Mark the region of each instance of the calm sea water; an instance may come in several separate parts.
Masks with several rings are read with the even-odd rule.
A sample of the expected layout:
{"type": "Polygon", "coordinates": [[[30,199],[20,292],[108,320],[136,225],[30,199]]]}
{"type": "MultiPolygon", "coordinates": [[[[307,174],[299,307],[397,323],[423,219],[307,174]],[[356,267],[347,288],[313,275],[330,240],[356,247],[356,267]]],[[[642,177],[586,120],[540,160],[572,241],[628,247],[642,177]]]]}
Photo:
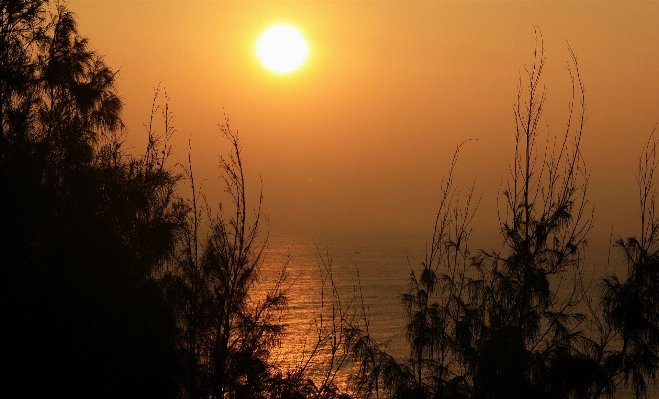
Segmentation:
{"type": "Polygon", "coordinates": [[[368,316],[372,335],[382,342],[387,341],[390,354],[401,358],[407,356],[404,334],[405,320],[399,297],[407,290],[410,276],[410,265],[418,270],[425,255],[425,237],[423,233],[392,231],[387,232],[351,233],[334,234],[330,233],[299,235],[275,236],[269,238],[263,269],[263,281],[272,281],[287,263],[289,307],[283,321],[288,326],[283,345],[299,351],[314,343],[316,327],[323,302],[326,309],[332,304],[332,287],[330,280],[321,281],[330,267],[334,284],[344,310],[349,307],[360,312],[364,309],[368,316]]]}
{"type": "MultiPolygon", "coordinates": [[[[283,338],[277,355],[284,364],[295,366],[310,352],[317,340],[317,329],[322,311],[325,315],[323,322],[327,325],[332,303],[332,286],[328,279],[323,284],[323,276],[331,269],[333,282],[344,309],[350,306],[359,312],[364,308],[370,323],[370,332],[379,342],[386,342],[388,353],[402,360],[409,356],[409,351],[405,338],[405,316],[401,301],[401,295],[406,292],[409,285],[411,270],[418,271],[426,253],[426,245],[431,239],[429,232],[409,231],[363,231],[359,232],[292,234],[270,236],[265,253],[261,279],[266,287],[277,278],[283,267],[287,264],[288,310],[283,316],[282,321],[286,326],[286,333],[283,338]]],[[[586,266],[585,277],[597,277],[599,273],[586,266]]],[[[626,390],[616,397],[625,398],[634,397],[626,390]]],[[[651,390],[650,397],[659,397],[657,390],[651,390]]],[[[344,377],[339,377],[340,386],[345,384],[344,377]]]]}

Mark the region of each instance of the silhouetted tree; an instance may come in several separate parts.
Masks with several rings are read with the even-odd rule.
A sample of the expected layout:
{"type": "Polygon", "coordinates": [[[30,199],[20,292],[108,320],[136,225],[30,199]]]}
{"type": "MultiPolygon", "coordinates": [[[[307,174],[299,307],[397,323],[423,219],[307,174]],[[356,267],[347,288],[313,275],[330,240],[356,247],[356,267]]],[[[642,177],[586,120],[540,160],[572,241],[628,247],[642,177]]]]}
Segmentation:
{"type": "Polygon", "coordinates": [[[623,253],[627,268],[624,276],[612,275],[604,278],[601,314],[602,318],[596,319],[600,324],[605,323],[604,328],[600,327],[600,347],[599,359],[604,370],[597,383],[597,396],[614,391],[620,385],[630,387],[637,398],[646,397],[648,385],[656,385],[659,368],[659,223],[655,214],[656,190],[654,186],[654,175],[657,165],[657,143],[653,131],[643,149],[640,159],[637,178],[639,188],[640,228],[640,237],[631,237],[625,240],[619,239],[616,243],[623,253]]]}
{"type": "Polygon", "coordinates": [[[516,150],[509,187],[503,193],[508,213],[501,226],[507,253],[485,252],[475,258],[476,278],[467,279],[467,285],[473,287],[471,298],[462,301],[466,310],[458,319],[458,328],[463,329],[465,347],[458,348],[470,371],[475,397],[567,397],[584,389],[580,384],[589,382],[583,376],[584,366],[580,352],[582,315],[576,308],[580,298],[576,293],[576,286],[567,287],[567,295],[562,297],[557,290],[578,273],[580,248],[590,227],[590,220],[584,220],[586,184],[588,179],[579,149],[585,120],[584,94],[576,58],[570,48],[575,73],[573,87],[577,84],[577,106],[571,101],[565,134],[553,151],[546,149],[544,156],[538,157],[536,137],[545,98],[539,83],[545,60],[541,43],[532,68],[528,70],[528,100],[521,102],[521,91],[515,108],[516,124],[516,150]]]}
{"type": "Polygon", "coordinates": [[[144,157],[133,159],[122,151],[121,101],[115,91],[115,74],[77,31],[74,15],[61,4],[50,5],[47,1],[0,1],[0,188],[0,254],[2,273],[2,332],[3,392],[26,397],[49,396],[89,397],[146,396],[166,397],[175,394],[176,354],[176,327],[173,314],[154,275],[173,253],[177,235],[186,208],[173,196],[178,177],[162,165],[165,159],[152,140],[144,157]]]}
{"type": "Polygon", "coordinates": [[[287,302],[282,285],[285,274],[285,267],[279,281],[261,298],[256,287],[267,237],[260,238],[262,195],[253,215],[248,211],[240,142],[236,133],[231,130],[227,118],[220,127],[221,135],[231,143],[231,151],[228,157],[220,157],[220,167],[230,205],[220,204],[216,215],[207,203],[195,184],[191,160],[186,171],[192,190],[191,208],[175,266],[167,275],[170,295],[176,304],[177,316],[182,335],[180,344],[185,354],[184,366],[186,373],[182,384],[186,397],[236,398],[272,397],[272,393],[279,389],[274,366],[269,359],[270,351],[284,329],[278,317],[287,302]],[[206,219],[208,232],[205,237],[201,237],[200,224],[202,219],[206,219]]]}
{"type": "Polygon", "coordinates": [[[592,392],[596,375],[602,368],[587,352],[593,344],[583,334],[584,315],[577,311],[580,300],[578,280],[581,248],[591,224],[585,214],[587,203],[585,196],[588,178],[579,148],[585,120],[584,92],[575,55],[569,48],[574,69],[569,68],[574,89],[564,136],[538,152],[537,135],[546,94],[539,81],[546,61],[539,32],[533,65],[526,69],[526,82],[521,79],[514,111],[516,124],[515,151],[508,185],[502,194],[506,208],[500,214],[504,251],[482,251],[472,259],[468,246],[473,209],[471,188],[460,205],[454,202],[459,195],[452,187],[452,174],[455,158],[444,187],[429,253],[418,276],[413,270],[408,292],[402,296],[408,322],[406,328],[410,352],[409,361],[400,364],[381,350],[366,331],[354,328],[349,344],[362,366],[356,382],[364,397],[421,398],[542,398],[582,397],[592,392]],[[558,293],[570,280],[572,284],[564,297],[558,293]]]}
{"type": "Polygon", "coordinates": [[[272,352],[284,333],[285,326],[281,318],[287,302],[285,283],[287,276],[284,264],[278,279],[269,286],[260,277],[263,252],[267,243],[267,234],[262,237],[260,232],[263,215],[261,211],[262,194],[252,214],[248,209],[240,141],[226,117],[224,124],[220,125],[220,133],[231,145],[230,155],[220,158],[219,166],[228,200],[215,208],[211,207],[195,182],[190,150],[186,174],[192,195],[187,203],[190,209],[181,236],[176,260],[164,277],[168,298],[174,306],[180,332],[179,347],[183,353],[182,365],[184,371],[179,380],[182,396],[192,398],[250,398],[319,399],[350,398],[336,385],[336,377],[349,359],[344,347],[343,322],[349,309],[343,307],[333,280],[331,260],[319,256],[321,279],[321,306],[317,313],[316,338],[308,354],[302,356],[297,366],[287,368],[272,359],[272,352]],[[330,299],[326,299],[326,290],[331,291],[330,299]]]}

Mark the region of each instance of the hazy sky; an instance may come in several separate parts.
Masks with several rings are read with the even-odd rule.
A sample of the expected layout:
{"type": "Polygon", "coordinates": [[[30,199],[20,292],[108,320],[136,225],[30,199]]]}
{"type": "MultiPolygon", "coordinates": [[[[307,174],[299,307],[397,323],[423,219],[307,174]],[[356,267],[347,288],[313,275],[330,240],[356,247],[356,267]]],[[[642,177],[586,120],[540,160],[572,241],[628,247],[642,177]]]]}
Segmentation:
{"type": "Polygon", "coordinates": [[[547,60],[543,81],[548,91],[542,132],[560,136],[565,126],[571,90],[566,40],[576,52],[586,92],[587,122],[582,148],[591,176],[588,194],[594,207],[594,227],[590,242],[607,242],[612,225],[616,236],[636,234],[638,207],[635,177],[640,151],[659,118],[659,2],[407,2],[310,1],[306,2],[186,1],[71,1],[68,6],[77,14],[80,30],[113,68],[120,70],[119,91],[126,104],[124,115],[131,143],[139,153],[146,139],[143,126],[148,120],[153,88],[161,82],[170,96],[176,129],[174,162],[187,160],[187,140],[192,132],[192,155],[198,179],[207,178],[203,188],[212,198],[218,190],[217,155],[227,150],[215,125],[223,120],[223,106],[242,139],[244,161],[252,187],[257,187],[260,173],[271,231],[376,228],[430,228],[437,208],[441,182],[457,144],[469,138],[478,139],[463,147],[457,171],[457,184],[463,188],[475,182],[482,203],[474,226],[476,239],[497,235],[496,194],[501,181],[505,178],[514,148],[514,121],[512,109],[523,64],[532,63],[535,43],[534,24],[542,30],[547,60]],[[310,43],[310,58],[302,70],[280,77],[262,68],[255,56],[255,42],[261,32],[276,21],[296,24],[310,43]]]}

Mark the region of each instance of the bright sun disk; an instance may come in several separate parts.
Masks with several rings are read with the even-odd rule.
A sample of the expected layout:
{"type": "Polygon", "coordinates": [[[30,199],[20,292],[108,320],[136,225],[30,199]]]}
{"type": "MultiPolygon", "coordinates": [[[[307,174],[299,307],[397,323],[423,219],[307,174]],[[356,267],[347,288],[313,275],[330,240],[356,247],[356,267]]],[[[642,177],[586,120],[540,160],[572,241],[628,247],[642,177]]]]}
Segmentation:
{"type": "Polygon", "coordinates": [[[277,24],[269,28],[262,33],[257,41],[256,50],[257,55],[264,67],[273,72],[281,74],[289,73],[298,69],[304,64],[309,52],[309,47],[302,33],[296,27],[286,24],[277,24]]]}

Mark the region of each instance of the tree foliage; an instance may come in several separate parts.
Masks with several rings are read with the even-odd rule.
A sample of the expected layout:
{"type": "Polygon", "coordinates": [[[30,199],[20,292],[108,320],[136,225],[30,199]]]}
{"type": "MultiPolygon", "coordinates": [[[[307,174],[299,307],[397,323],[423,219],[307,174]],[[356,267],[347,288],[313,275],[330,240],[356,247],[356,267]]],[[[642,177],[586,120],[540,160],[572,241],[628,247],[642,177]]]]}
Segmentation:
{"type": "Polygon", "coordinates": [[[636,397],[646,397],[649,384],[656,384],[659,366],[659,287],[659,224],[655,215],[656,190],[654,186],[654,175],[657,165],[657,144],[653,131],[641,154],[637,178],[639,188],[640,236],[617,240],[617,245],[623,253],[627,268],[625,278],[614,274],[603,279],[603,299],[601,315],[607,326],[605,340],[617,350],[607,350],[601,355],[605,366],[605,378],[600,384],[600,391],[610,391],[618,385],[630,386],[636,397]]]}
{"type": "Polygon", "coordinates": [[[269,351],[283,331],[277,315],[284,308],[286,299],[281,285],[285,274],[263,298],[257,298],[254,285],[258,278],[267,239],[259,239],[262,196],[252,217],[248,211],[240,143],[237,134],[230,130],[228,118],[220,127],[221,135],[231,143],[231,151],[228,157],[221,157],[219,166],[224,180],[226,193],[230,199],[229,208],[220,204],[216,216],[195,184],[191,160],[186,171],[192,193],[191,212],[188,216],[176,262],[167,275],[170,295],[173,299],[182,337],[180,344],[185,356],[185,375],[182,382],[187,397],[240,398],[261,397],[271,391],[273,366],[269,361],[269,351]],[[207,221],[208,233],[203,238],[200,231],[202,219],[207,221]]]}
{"type": "Polygon", "coordinates": [[[504,246],[502,251],[481,251],[472,257],[468,244],[474,211],[473,186],[462,198],[453,186],[453,172],[461,145],[457,150],[443,189],[429,252],[418,273],[412,269],[409,289],[400,299],[407,315],[406,336],[410,351],[409,361],[401,362],[387,354],[371,336],[366,322],[361,325],[349,324],[350,338],[347,342],[360,367],[356,379],[356,390],[362,397],[415,398],[594,398],[615,394],[623,386],[631,386],[637,398],[645,395],[648,384],[657,381],[659,332],[654,264],[657,256],[657,229],[654,208],[653,178],[656,162],[656,150],[654,141],[645,146],[639,168],[639,179],[642,228],[640,241],[634,238],[617,242],[629,264],[625,281],[615,275],[605,278],[602,290],[585,285],[581,267],[587,234],[591,226],[586,195],[588,175],[580,149],[585,122],[585,93],[574,51],[568,46],[571,59],[570,74],[573,92],[564,133],[553,141],[548,139],[543,148],[537,137],[546,95],[540,78],[546,61],[541,36],[538,31],[533,64],[525,69],[524,79],[520,78],[517,100],[513,108],[515,120],[515,150],[510,169],[511,174],[500,196],[500,233],[504,246]]]}
{"type": "Polygon", "coordinates": [[[122,151],[121,101],[115,89],[116,75],[78,32],[73,14],[62,5],[41,1],[1,1],[0,6],[0,122],[0,231],[2,268],[3,362],[9,372],[2,374],[3,389],[25,396],[170,396],[175,389],[174,380],[177,364],[175,353],[176,325],[159,283],[153,276],[173,252],[185,209],[174,194],[178,176],[152,160],[161,150],[151,145],[143,157],[131,158],[122,151]]]}

